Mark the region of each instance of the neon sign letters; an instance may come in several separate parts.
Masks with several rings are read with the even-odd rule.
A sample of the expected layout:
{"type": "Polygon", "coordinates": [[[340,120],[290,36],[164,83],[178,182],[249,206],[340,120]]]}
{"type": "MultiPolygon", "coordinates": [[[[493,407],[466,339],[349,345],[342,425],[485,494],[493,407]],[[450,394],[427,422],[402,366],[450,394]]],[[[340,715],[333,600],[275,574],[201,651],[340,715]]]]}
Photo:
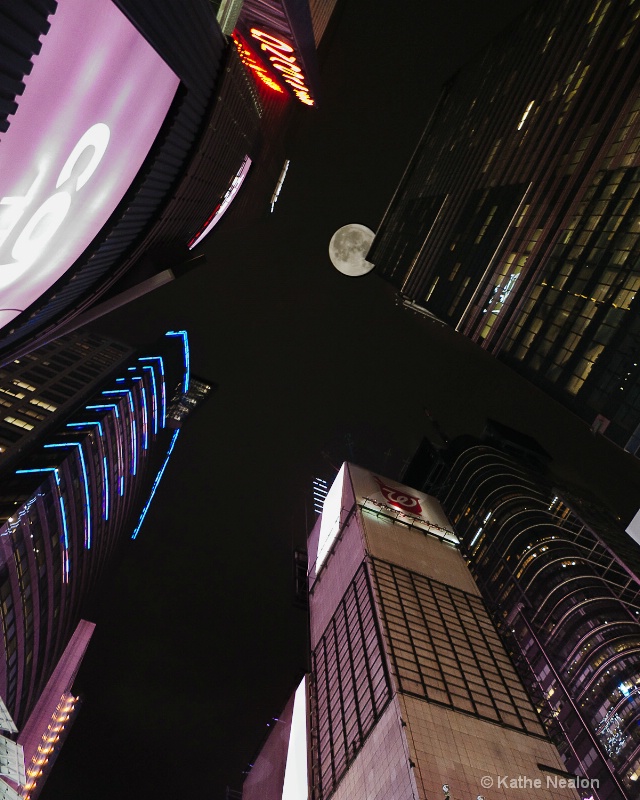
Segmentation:
{"type": "Polygon", "coordinates": [[[264,67],[261,66],[248,48],[237,36],[234,32],[232,37],[241,60],[246,67],[254,72],[255,76],[263,83],[271,89],[279,93],[284,93],[284,91],[278,83],[270,77],[264,67]]]}
{"type": "Polygon", "coordinates": [[[49,289],[75,263],[109,219],[134,180],[157,135],[179,86],[178,78],[111,0],[67,0],[58,4],[30,74],[24,78],[25,88],[0,144],[0,327],[7,324],[49,289]]]}
{"type": "Polygon", "coordinates": [[[283,80],[291,86],[295,95],[303,104],[311,106],[315,104],[306,85],[304,72],[297,62],[293,47],[283,40],[273,35],[256,28],[251,28],[250,34],[261,43],[261,49],[270,53],[269,59],[273,67],[282,73],[283,80]]]}

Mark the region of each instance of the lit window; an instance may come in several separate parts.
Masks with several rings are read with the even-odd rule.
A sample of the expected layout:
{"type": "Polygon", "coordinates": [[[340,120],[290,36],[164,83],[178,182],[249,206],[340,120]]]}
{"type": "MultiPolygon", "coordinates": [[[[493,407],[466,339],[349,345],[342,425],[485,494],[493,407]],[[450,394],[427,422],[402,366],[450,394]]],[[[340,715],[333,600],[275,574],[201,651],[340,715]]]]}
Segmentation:
{"type": "Polygon", "coordinates": [[[34,426],[24,420],[12,416],[8,416],[4,418],[4,420],[17,427],[23,428],[27,430],[33,430],[34,426]]]}
{"type": "Polygon", "coordinates": [[[15,379],[11,382],[15,385],[21,388],[25,389],[29,391],[36,391],[36,387],[24,382],[17,379],[15,379]]]}
{"type": "Polygon", "coordinates": [[[521,130],[534,104],[534,101],[530,101],[525,110],[523,114],[517,127],[517,130],[521,130]]]}
{"type": "Polygon", "coordinates": [[[15,392],[9,389],[5,388],[0,388],[0,392],[2,393],[18,399],[22,399],[25,397],[24,393],[20,392],[15,392]]]}
{"type": "Polygon", "coordinates": [[[428,293],[425,297],[425,302],[428,302],[435,289],[437,284],[439,280],[439,276],[436,276],[436,277],[428,293]]]}
{"type": "MultiPolygon", "coordinates": [[[[38,399],[33,398],[28,402],[43,409],[49,411],[53,412],[57,410],[56,406],[38,399]]],[[[21,396],[24,397],[24,395],[21,396]]]]}

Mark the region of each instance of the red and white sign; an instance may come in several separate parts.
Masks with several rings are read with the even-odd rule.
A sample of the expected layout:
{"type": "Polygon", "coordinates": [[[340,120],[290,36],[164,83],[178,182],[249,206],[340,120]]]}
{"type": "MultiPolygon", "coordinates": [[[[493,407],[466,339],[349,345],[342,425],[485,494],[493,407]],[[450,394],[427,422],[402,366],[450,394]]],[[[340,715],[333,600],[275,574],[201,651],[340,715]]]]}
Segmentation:
{"type": "Polygon", "coordinates": [[[414,526],[423,528],[452,541],[457,541],[452,525],[437,499],[417,490],[409,488],[387,478],[382,478],[357,466],[349,464],[349,471],[357,503],[363,508],[368,508],[374,512],[379,509],[405,520],[414,526]]]}
{"type": "Polygon", "coordinates": [[[389,486],[376,476],[373,476],[378,485],[383,496],[389,505],[402,511],[418,515],[422,514],[422,509],[419,498],[408,493],[404,488],[400,489],[389,486]]]}
{"type": "Polygon", "coordinates": [[[458,539],[440,503],[436,498],[398,484],[386,478],[381,478],[363,468],[344,462],[325,498],[318,537],[317,551],[315,555],[315,573],[319,572],[331,549],[341,528],[348,518],[354,502],[364,511],[372,512],[376,517],[388,517],[434,534],[440,538],[458,544],[458,539]]]}
{"type": "Polygon", "coordinates": [[[72,266],[110,217],[132,183],[150,149],[167,114],[179,84],[179,79],[121,12],[108,0],[60,0],[30,75],[25,77],[25,89],[9,128],[0,141],[0,326],[5,325],[30,305],[72,266]]]}

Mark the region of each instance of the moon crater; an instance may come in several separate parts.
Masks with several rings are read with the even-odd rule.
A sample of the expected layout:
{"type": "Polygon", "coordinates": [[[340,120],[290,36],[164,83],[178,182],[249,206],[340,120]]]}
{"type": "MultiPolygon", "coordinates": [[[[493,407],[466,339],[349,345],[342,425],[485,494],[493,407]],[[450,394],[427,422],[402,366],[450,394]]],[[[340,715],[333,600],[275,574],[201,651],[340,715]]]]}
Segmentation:
{"type": "Polygon", "coordinates": [[[374,268],[374,264],[365,260],[365,256],[370,247],[375,235],[370,229],[362,225],[354,223],[343,226],[334,233],[329,244],[329,256],[334,267],[343,274],[349,276],[360,276],[368,273],[374,268]]]}

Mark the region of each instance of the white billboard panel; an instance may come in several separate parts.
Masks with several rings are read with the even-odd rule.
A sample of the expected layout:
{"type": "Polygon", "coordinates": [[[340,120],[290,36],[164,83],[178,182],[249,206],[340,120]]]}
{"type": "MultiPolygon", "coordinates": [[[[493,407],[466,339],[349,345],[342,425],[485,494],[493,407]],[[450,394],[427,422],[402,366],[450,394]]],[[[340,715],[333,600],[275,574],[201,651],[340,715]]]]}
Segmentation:
{"type": "Polygon", "coordinates": [[[34,56],[32,72],[24,78],[25,89],[0,145],[0,326],[5,325],[40,297],[73,265],[111,216],[129,188],[155,140],[179,86],[179,79],[111,0],[60,0],[38,55],[34,56]]]}
{"type": "Polygon", "coordinates": [[[429,532],[454,543],[459,541],[454,532],[453,527],[437,499],[420,491],[404,486],[390,479],[382,477],[354,465],[348,465],[357,503],[361,506],[374,512],[386,513],[401,521],[429,532]]]}

